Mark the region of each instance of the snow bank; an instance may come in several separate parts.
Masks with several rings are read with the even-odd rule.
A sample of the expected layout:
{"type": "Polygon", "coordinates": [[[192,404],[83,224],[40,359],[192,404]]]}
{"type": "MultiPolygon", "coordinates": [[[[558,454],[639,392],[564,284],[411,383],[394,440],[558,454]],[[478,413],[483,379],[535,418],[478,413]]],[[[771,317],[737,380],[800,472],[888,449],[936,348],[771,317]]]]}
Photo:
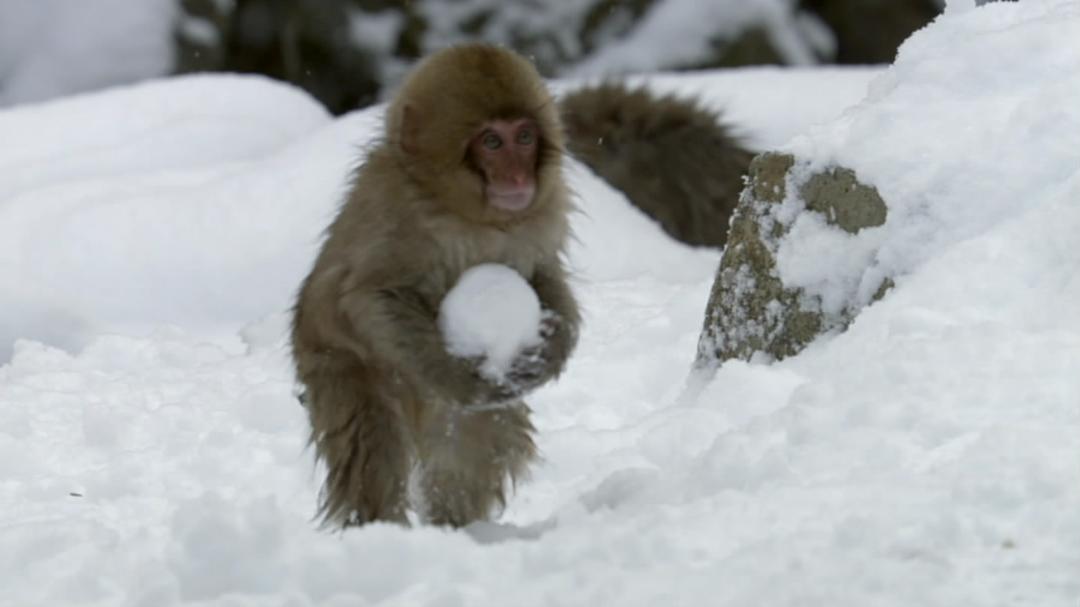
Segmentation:
{"type": "Polygon", "coordinates": [[[24,106],[0,113],[0,139],[20,143],[0,147],[0,272],[5,282],[0,294],[0,359],[8,358],[13,338],[39,339],[66,348],[77,348],[104,328],[135,334],[165,323],[208,329],[241,325],[284,308],[309,265],[307,259],[334,208],[355,152],[355,131],[374,121],[370,113],[332,124],[327,113],[302,92],[260,77],[187,77],[40,105],[24,106]]]}
{"type": "Polygon", "coordinates": [[[804,287],[835,307],[866,304],[884,276],[903,276],[960,242],[988,233],[1005,223],[1060,200],[1074,188],[1080,156],[1080,115],[1068,108],[1080,87],[1080,45],[1065,43],[1077,34],[1077,3],[1046,1],[1027,4],[995,3],[939,21],[936,26],[915,34],[900,48],[895,66],[871,83],[868,100],[848,110],[840,121],[818,127],[786,147],[799,158],[811,160],[811,170],[835,163],[854,169],[862,182],[875,186],[890,206],[886,225],[850,237],[831,231],[812,213],[797,218],[779,253],[779,272],[787,285],[804,287]],[[872,258],[869,264],[852,258],[872,258]]]}

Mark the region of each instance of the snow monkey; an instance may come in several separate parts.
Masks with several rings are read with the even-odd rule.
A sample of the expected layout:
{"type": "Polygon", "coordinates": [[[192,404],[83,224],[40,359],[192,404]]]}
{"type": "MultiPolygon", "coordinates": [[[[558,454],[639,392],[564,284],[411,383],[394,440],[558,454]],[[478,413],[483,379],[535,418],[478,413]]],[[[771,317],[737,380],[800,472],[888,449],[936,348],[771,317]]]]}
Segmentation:
{"type": "Polygon", "coordinates": [[[408,76],[386,112],[384,137],[354,175],[350,190],[301,289],[295,306],[291,336],[293,356],[311,426],[311,441],[327,472],[319,507],[326,522],[343,526],[378,521],[407,522],[407,511],[418,506],[421,521],[458,527],[487,517],[505,503],[507,492],[537,454],[524,395],[560,374],[577,340],[580,317],[574,297],[568,286],[561,257],[568,230],[569,197],[562,173],[563,135],[557,108],[532,64],[510,51],[485,44],[454,47],[428,57],[408,76]],[[519,353],[504,376],[496,380],[481,372],[482,360],[450,355],[438,326],[440,303],[464,271],[489,262],[514,269],[535,291],[543,311],[540,343],[519,353]]]}

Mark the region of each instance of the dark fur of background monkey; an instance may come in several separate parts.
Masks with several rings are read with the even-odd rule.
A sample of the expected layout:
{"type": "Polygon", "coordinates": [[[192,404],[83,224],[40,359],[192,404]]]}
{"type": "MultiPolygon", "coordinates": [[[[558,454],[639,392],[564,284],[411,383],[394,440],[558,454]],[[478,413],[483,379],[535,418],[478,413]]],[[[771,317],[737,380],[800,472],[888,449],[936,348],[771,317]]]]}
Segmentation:
{"type": "Polygon", "coordinates": [[[655,95],[643,89],[633,89],[621,84],[607,83],[570,92],[562,98],[560,107],[570,152],[610,184],[624,193],[630,201],[659,223],[670,236],[690,245],[722,247],[726,242],[730,218],[743,185],[743,178],[753,154],[744,148],[716,113],[706,109],[693,99],[655,95]]]}

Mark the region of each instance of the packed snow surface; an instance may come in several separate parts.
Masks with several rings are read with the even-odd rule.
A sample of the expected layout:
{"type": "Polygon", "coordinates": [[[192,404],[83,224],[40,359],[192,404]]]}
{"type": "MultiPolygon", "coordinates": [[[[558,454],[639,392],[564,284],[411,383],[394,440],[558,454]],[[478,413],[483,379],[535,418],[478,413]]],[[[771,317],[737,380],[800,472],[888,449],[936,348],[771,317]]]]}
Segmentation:
{"type": "Polygon", "coordinates": [[[443,299],[438,320],[448,351],[454,355],[467,358],[482,357],[481,373],[496,380],[503,378],[516,357],[523,349],[540,343],[541,306],[537,294],[523,277],[510,267],[499,264],[480,264],[465,271],[454,286],[443,299]]]}
{"type": "MultiPolygon", "coordinates": [[[[800,355],[775,364],[726,362],[693,399],[683,393],[718,252],[682,247],[577,164],[567,170],[580,202],[568,259],[585,316],[579,348],[561,379],[530,396],[543,459],[497,521],[458,531],[378,525],[333,534],[312,521],[321,471],[315,467],[286,349],[287,311],[362,148],[379,133],[377,109],[332,120],[313,102],[281,84],[230,77],[179,79],[0,113],[0,361],[0,604],[16,606],[598,605],[1075,606],[1080,595],[1080,260],[1075,241],[1080,229],[1080,2],[1026,0],[951,11],[908,41],[889,70],[747,71],[646,78],[657,89],[700,92],[761,147],[786,147],[815,162],[848,164],[893,206],[872,247],[857,247],[898,278],[888,297],[864,309],[848,331],[818,340],[800,355]]],[[[828,249],[822,265],[785,269],[843,300],[859,277],[833,280],[828,249]]],[[[817,254],[809,238],[800,251],[806,264],[817,254]]]]}

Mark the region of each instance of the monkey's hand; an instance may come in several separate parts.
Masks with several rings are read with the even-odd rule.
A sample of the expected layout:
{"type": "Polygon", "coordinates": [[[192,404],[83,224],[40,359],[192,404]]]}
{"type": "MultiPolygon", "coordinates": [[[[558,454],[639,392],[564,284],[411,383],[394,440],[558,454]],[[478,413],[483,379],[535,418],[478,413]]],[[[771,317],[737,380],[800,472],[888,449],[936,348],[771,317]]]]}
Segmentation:
{"type": "Polygon", "coordinates": [[[506,388],[509,397],[518,397],[531,391],[550,380],[558,376],[561,372],[573,340],[573,336],[569,334],[571,330],[560,316],[552,310],[544,310],[540,327],[540,343],[523,349],[514,359],[508,370],[498,383],[506,388]]]}
{"type": "Polygon", "coordinates": [[[370,345],[365,353],[369,356],[381,358],[385,364],[398,370],[416,389],[432,398],[458,403],[462,406],[496,403],[515,400],[525,391],[541,383],[528,378],[536,374],[526,362],[517,372],[512,370],[497,377],[485,373],[485,356],[456,356],[448,352],[436,320],[438,306],[412,288],[385,289],[375,294],[358,292],[347,295],[345,308],[358,334],[365,335],[370,345]]]}
{"type": "Polygon", "coordinates": [[[505,387],[505,391],[508,398],[518,397],[532,390],[546,382],[551,377],[546,371],[546,366],[544,358],[544,349],[542,345],[528,348],[518,354],[503,377],[498,380],[499,384],[505,387]]]}

